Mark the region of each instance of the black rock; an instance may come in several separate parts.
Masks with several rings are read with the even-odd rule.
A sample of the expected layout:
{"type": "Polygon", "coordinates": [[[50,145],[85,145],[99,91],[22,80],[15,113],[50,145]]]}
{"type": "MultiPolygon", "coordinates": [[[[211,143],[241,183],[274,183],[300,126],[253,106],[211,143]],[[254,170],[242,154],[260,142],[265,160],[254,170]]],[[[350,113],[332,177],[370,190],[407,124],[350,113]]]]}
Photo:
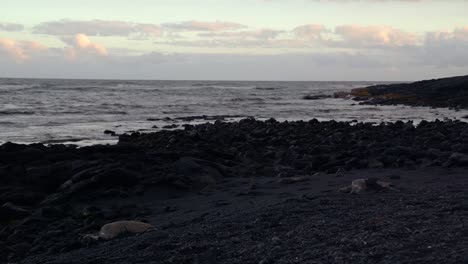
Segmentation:
{"type": "Polygon", "coordinates": [[[402,104],[416,106],[449,107],[455,109],[468,109],[468,84],[468,76],[459,76],[455,77],[445,78],[439,79],[427,80],[411,83],[380,85],[354,89],[350,93],[361,100],[368,100],[362,104],[383,104],[387,105],[402,104]]]}
{"type": "Polygon", "coordinates": [[[202,188],[206,186],[213,185],[217,182],[216,181],[222,178],[222,174],[215,168],[203,164],[203,161],[194,159],[189,157],[184,157],[176,162],[177,173],[177,177],[170,179],[171,183],[179,187],[186,189],[193,189],[202,188]]]}
{"type": "Polygon", "coordinates": [[[116,134],[116,132],[111,130],[105,130],[104,133],[105,134],[113,136],[117,135],[116,134]]]}
{"type": "Polygon", "coordinates": [[[1,206],[0,211],[0,221],[5,222],[3,221],[8,221],[22,219],[30,215],[30,214],[29,210],[19,206],[17,206],[9,202],[6,203],[1,206]]]}
{"type": "Polygon", "coordinates": [[[119,168],[115,168],[105,172],[99,175],[99,181],[108,187],[119,186],[133,186],[138,182],[139,176],[137,173],[124,169],[119,168]]]}
{"type": "Polygon", "coordinates": [[[329,95],[320,94],[318,95],[309,95],[303,96],[303,99],[306,100],[318,100],[322,99],[331,98],[331,96],[329,95]]]}
{"type": "Polygon", "coordinates": [[[41,215],[46,218],[60,218],[64,216],[65,216],[65,212],[63,208],[60,206],[47,206],[41,208],[41,215]]]}
{"type": "Polygon", "coordinates": [[[180,125],[174,124],[170,125],[166,125],[161,128],[167,129],[171,129],[176,128],[180,125]]]}
{"type": "Polygon", "coordinates": [[[449,165],[457,165],[461,166],[468,165],[468,155],[460,153],[453,153],[449,158],[448,163],[449,161],[449,165]]]}

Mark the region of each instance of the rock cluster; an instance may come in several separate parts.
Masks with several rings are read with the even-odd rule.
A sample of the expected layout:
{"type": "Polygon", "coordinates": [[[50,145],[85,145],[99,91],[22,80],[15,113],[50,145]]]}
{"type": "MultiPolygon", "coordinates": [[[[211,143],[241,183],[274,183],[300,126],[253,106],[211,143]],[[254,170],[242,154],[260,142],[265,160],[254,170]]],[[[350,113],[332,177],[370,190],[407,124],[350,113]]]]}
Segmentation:
{"type": "Polygon", "coordinates": [[[41,144],[23,145],[8,143],[0,146],[0,247],[0,262],[13,261],[37,254],[52,254],[82,247],[79,236],[96,230],[106,223],[125,219],[142,220],[151,212],[135,203],[124,203],[105,207],[96,205],[96,201],[101,200],[140,196],[149,189],[162,187],[188,191],[214,188],[221,179],[228,177],[274,177],[300,181],[317,172],[336,178],[338,171],[369,168],[412,168],[434,166],[456,167],[468,165],[468,124],[456,121],[437,122],[422,122],[416,126],[409,122],[383,123],[378,125],[363,123],[304,121],[293,122],[259,121],[252,119],[245,119],[238,122],[226,123],[218,121],[213,124],[186,125],[183,130],[164,130],[157,133],[121,135],[117,145],[82,147],[59,145],[46,146],[41,144]]]}
{"type": "Polygon", "coordinates": [[[291,122],[278,122],[272,119],[264,122],[251,119],[244,119],[239,122],[229,123],[219,122],[194,126],[186,125],[184,130],[162,131],[157,133],[124,135],[120,137],[119,145],[137,147],[156,152],[196,158],[203,160],[203,164],[214,167],[223,175],[247,177],[252,176],[295,176],[320,172],[335,173],[341,168],[345,170],[383,167],[454,166],[468,165],[468,137],[468,124],[459,121],[435,122],[423,121],[415,127],[412,122],[380,123],[382,124],[338,122],[334,121],[320,122],[316,120],[291,122]]]}

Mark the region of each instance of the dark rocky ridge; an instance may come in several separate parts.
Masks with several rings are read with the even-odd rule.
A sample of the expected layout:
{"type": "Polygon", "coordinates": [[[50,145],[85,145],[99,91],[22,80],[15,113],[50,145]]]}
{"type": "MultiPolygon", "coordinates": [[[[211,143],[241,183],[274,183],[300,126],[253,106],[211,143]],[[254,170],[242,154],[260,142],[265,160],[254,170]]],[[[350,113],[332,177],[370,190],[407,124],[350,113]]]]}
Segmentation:
{"type": "MultiPolygon", "coordinates": [[[[9,143],[0,146],[0,205],[2,203],[0,225],[0,262],[20,260],[27,256],[50,256],[86,247],[80,239],[81,235],[95,231],[103,224],[112,221],[126,219],[148,220],[155,212],[146,202],[166,201],[198,191],[207,192],[223,187],[222,182],[227,179],[258,179],[262,178],[279,179],[294,176],[303,176],[307,179],[317,174],[324,179],[333,179],[342,174],[336,171],[359,170],[373,168],[395,168],[418,169],[430,167],[461,168],[468,166],[468,124],[459,121],[435,122],[421,122],[417,127],[409,122],[384,123],[377,125],[362,123],[303,121],[282,123],[272,120],[263,122],[251,119],[244,119],[239,122],[229,123],[219,122],[194,126],[186,125],[184,130],[162,131],[156,133],[123,135],[116,146],[96,146],[79,148],[72,146],[57,145],[45,146],[40,144],[20,145],[9,143]]],[[[164,210],[170,213],[173,209],[170,204],[164,210]]],[[[250,189],[255,190],[254,184],[248,184],[250,189]]]]}
{"type": "Polygon", "coordinates": [[[399,104],[404,104],[414,106],[447,107],[458,109],[468,109],[468,76],[454,77],[420,81],[411,83],[380,85],[354,89],[351,91],[351,95],[356,97],[357,100],[364,100],[363,104],[382,104],[386,105],[399,104]]]}

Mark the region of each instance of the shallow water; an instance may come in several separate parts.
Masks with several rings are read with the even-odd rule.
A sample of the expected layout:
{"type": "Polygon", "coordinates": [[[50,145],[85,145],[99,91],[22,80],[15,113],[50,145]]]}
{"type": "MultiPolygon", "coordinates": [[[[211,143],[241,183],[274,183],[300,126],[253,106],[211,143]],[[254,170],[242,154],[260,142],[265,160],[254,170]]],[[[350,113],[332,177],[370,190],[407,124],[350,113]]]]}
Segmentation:
{"type": "Polygon", "coordinates": [[[338,99],[327,99],[310,101],[301,99],[304,95],[327,94],[375,84],[368,82],[262,82],[212,81],[130,81],[108,80],[47,80],[25,79],[0,79],[0,143],[9,141],[21,143],[43,142],[48,143],[69,143],[84,145],[115,143],[117,138],[104,134],[103,130],[112,130],[118,133],[142,130],[144,132],[155,131],[168,124],[202,123],[206,120],[183,121],[165,120],[148,121],[147,119],[158,119],[205,115],[209,116],[222,115],[239,116],[227,120],[235,120],[243,116],[251,116],[262,119],[273,118],[280,120],[308,120],[314,118],[321,120],[356,120],[370,122],[409,120],[461,119],[468,114],[465,110],[456,112],[448,109],[433,109],[425,107],[393,106],[361,106],[352,100],[338,99]]]}

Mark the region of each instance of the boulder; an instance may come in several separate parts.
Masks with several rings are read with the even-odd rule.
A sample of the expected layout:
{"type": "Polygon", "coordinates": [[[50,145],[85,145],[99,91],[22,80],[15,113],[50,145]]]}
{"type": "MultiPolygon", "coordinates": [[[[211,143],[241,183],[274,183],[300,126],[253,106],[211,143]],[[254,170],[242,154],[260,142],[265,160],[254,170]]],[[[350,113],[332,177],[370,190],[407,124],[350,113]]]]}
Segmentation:
{"type": "Polygon", "coordinates": [[[382,191],[387,190],[398,191],[394,187],[392,183],[384,181],[382,181],[376,178],[369,178],[367,179],[357,179],[352,181],[351,185],[344,187],[339,189],[339,192],[343,192],[353,194],[358,194],[364,191],[382,191]]]}
{"type": "Polygon", "coordinates": [[[4,222],[7,221],[17,220],[22,219],[30,215],[30,212],[26,209],[22,207],[13,204],[9,202],[6,203],[1,206],[0,211],[0,221],[4,222]]]}
{"type": "Polygon", "coordinates": [[[214,186],[218,180],[223,177],[219,170],[213,167],[207,165],[201,160],[194,159],[189,157],[184,157],[175,162],[176,172],[176,176],[168,180],[175,185],[182,188],[187,189],[198,189],[203,188],[209,186],[214,186]]]}
{"type": "Polygon", "coordinates": [[[106,184],[104,185],[108,187],[117,186],[127,186],[125,187],[133,186],[138,182],[139,176],[138,174],[129,170],[120,168],[115,168],[104,172],[98,176],[100,182],[106,184]]]}
{"type": "Polygon", "coordinates": [[[317,100],[329,98],[332,96],[321,94],[317,94],[319,95],[307,95],[303,96],[303,98],[301,99],[308,100],[317,100]]]}
{"type": "Polygon", "coordinates": [[[350,93],[345,91],[337,91],[339,92],[335,92],[333,95],[334,98],[348,98],[350,95],[350,93]]]}
{"type": "Polygon", "coordinates": [[[106,130],[105,129],[104,134],[112,136],[116,136],[116,132],[111,130],[106,130]]]}
{"type": "Polygon", "coordinates": [[[311,180],[310,179],[304,176],[295,176],[293,177],[288,177],[279,179],[277,182],[283,184],[291,184],[303,182],[311,180]]]}
{"type": "Polygon", "coordinates": [[[453,153],[449,158],[448,160],[449,166],[455,165],[460,166],[468,165],[468,155],[460,153],[453,153]]]}

